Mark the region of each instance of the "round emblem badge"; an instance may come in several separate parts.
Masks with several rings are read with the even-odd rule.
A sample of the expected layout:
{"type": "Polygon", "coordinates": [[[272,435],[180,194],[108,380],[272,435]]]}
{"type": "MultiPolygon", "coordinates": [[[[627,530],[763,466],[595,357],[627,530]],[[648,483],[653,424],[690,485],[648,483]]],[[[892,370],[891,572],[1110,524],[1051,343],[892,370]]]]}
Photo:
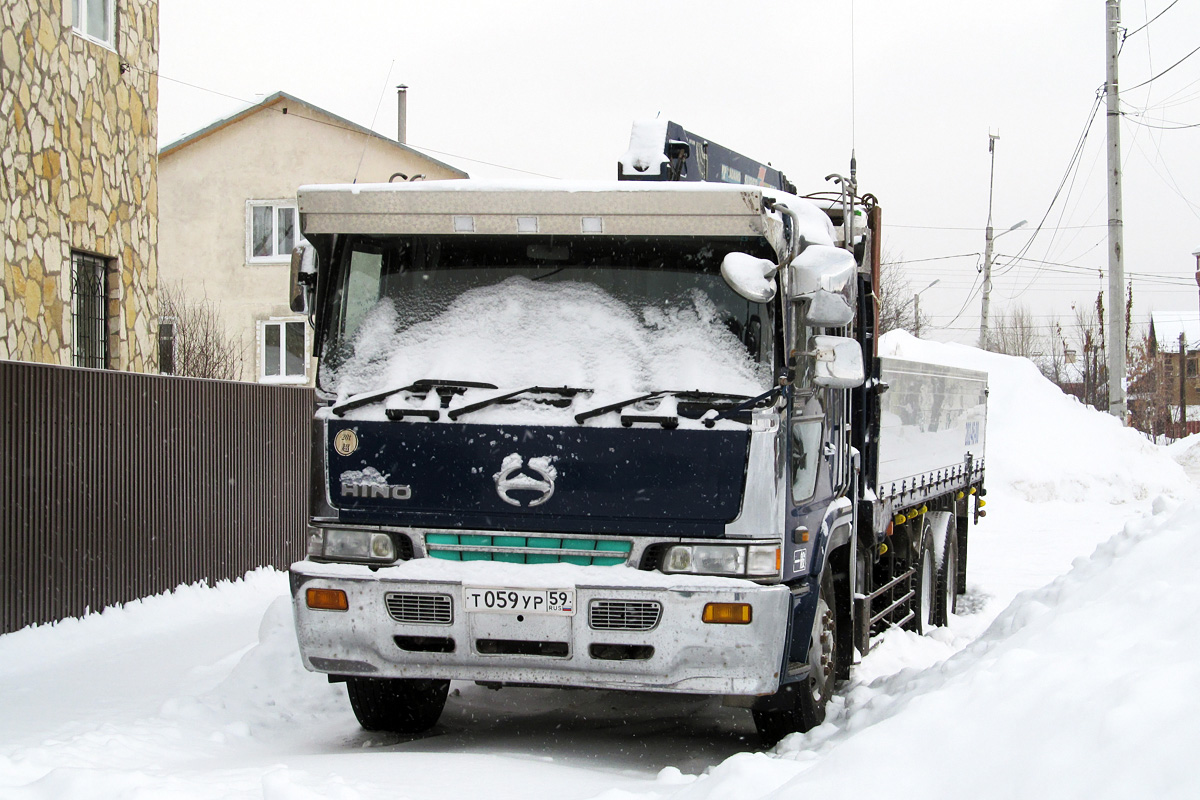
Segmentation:
{"type": "Polygon", "coordinates": [[[350,429],[343,429],[335,435],[333,443],[335,451],[342,456],[350,456],[358,447],[358,438],[354,431],[350,429]]]}

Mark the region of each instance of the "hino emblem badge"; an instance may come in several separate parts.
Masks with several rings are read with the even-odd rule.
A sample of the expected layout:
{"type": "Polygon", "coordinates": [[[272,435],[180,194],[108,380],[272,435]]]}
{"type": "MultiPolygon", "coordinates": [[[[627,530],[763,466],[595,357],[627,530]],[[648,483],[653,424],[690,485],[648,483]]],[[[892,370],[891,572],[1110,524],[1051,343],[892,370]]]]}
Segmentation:
{"type": "Polygon", "coordinates": [[[539,506],[549,500],[554,494],[557,471],[551,462],[551,457],[531,457],[528,462],[529,469],[541,476],[540,480],[520,472],[525,463],[521,455],[513,453],[504,458],[499,472],[493,475],[498,495],[504,502],[516,506],[522,506],[521,501],[510,496],[509,492],[516,490],[539,492],[539,496],[527,503],[529,507],[539,506]]]}

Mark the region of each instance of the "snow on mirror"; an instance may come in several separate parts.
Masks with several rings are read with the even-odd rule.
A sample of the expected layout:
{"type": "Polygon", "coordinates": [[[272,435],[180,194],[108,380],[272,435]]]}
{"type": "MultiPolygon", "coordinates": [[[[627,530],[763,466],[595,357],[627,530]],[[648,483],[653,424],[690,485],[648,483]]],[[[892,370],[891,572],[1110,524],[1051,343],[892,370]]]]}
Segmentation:
{"type": "Polygon", "coordinates": [[[813,383],[818,386],[830,388],[854,388],[863,384],[865,376],[861,347],[853,338],[818,335],[812,337],[810,351],[813,358],[813,383]]]}
{"type": "Polygon", "coordinates": [[[822,245],[810,245],[791,263],[792,277],[791,283],[792,301],[809,300],[806,318],[809,325],[839,327],[849,324],[854,315],[856,262],[852,254],[844,249],[822,245]]]}
{"type": "Polygon", "coordinates": [[[739,252],[731,252],[724,257],[721,264],[721,274],[730,287],[743,297],[754,302],[768,302],[774,298],[777,289],[774,277],[778,268],[774,262],[739,252]]]}

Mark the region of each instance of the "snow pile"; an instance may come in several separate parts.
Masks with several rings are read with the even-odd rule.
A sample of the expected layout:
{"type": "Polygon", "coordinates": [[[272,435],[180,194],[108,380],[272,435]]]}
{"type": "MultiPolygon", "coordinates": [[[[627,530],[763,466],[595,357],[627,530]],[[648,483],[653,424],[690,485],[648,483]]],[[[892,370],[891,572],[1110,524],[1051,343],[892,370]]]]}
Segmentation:
{"type": "Polygon", "coordinates": [[[631,133],[629,148],[619,160],[623,173],[627,175],[658,175],[662,165],[668,161],[665,151],[668,120],[660,118],[635,121],[631,133]]]}
{"type": "MultiPolygon", "coordinates": [[[[1051,585],[1022,594],[973,645],[932,670],[909,670],[849,691],[842,713],[815,731],[786,740],[779,750],[802,765],[804,771],[770,797],[842,796],[848,775],[861,796],[990,797],[1197,797],[1200,783],[1191,757],[1200,729],[1193,710],[1200,697],[1200,585],[1190,559],[1180,558],[1194,544],[1200,500],[1181,505],[1160,498],[1153,517],[1136,520],[1051,585]],[[860,770],[902,741],[911,757],[887,759],[887,769],[860,770]]],[[[722,764],[709,780],[737,783],[740,776],[722,764]]]]}
{"type": "MultiPolygon", "coordinates": [[[[659,389],[699,390],[757,395],[770,385],[769,368],[756,364],[740,341],[721,321],[716,307],[705,293],[696,289],[675,304],[634,309],[597,286],[580,282],[543,283],[515,276],[494,285],[462,292],[435,318],[404,327],[399,310],[389,301],[381,301],[366,317],[358,335],[353,356],[337,373],[340,399],[385,386],[403,386],[422,377],[488,382],[510,391],[523,386],[574,387],[594,390],[589,408],[659,389]]],[[[349,414],[383,416],[378,404],[349,414]]],[[[461,397],[453,405],[466,404],[461,397]]]]}
{"type": "Polygon", "coordinates": [[[1200,434],[1196,434],[1180,439],[1166,447],[1167,451],[1193,480],[1200,480],[1200,434]]]}
{"type": "Polygon", "coordinates": [[[989,490],[1002,483],[1012,487],[1018,495],[1032,502],[1055,500],[1112,504],[1148,500],[1163,491],[1182,497],[1193,491],[1184,473],[1176,463],[1136,431],[1122,426],[1116,419],[1079,403],[1045,378],[1030,360],[982,351],[972,347],[919,340],[900,330],[884,335],[879,354],[989,372],[989,384],[986,462],[989,490]]]}
{"type": "Polygon", "coordinates": [[[499,692],[455,682],[444,716],[430,736],[416,739],[361,731],[341,688],[302,668],[283,574],[269,569],[211,588],[193,586],[86,617],[0,636],[0,796],[6,798],[265,798],[269,800],[484,797],[494,800],[746,800],[805,797],[1009,798],[1014,797],[1200,797],[1200,777],[1190,761],[1200,728],[1193,710],[1200,700],[1200,585],[1190,558],[1200,516],[1200,499],[1137,499],[1162,493],[1195,497],[1180,468],[1200,460],[1199,437],[1159,449],[1058,392],[1023,360],[891,334],[884,342],[889,355],[989,370],[988,517],[972,530],[969,588],[948,628],[923,636],[897,630],[881,636],[832,703],[827,724],[758,754],[749,713],[701,697],[509,688],[499,692]]]}

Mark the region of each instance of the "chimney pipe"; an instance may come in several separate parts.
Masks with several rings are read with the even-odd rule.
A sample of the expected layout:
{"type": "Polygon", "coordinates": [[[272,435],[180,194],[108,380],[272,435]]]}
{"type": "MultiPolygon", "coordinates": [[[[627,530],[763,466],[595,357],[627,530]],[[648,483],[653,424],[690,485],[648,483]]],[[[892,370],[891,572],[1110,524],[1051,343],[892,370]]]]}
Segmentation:
{"type": "Polygon", "coordinates": [[[398,118],[397,141],[402,144],[406,144],[407,112],[407,99],[406,92],[408,87],[403,84],[397,86],[398,100],[398,118]]]}

